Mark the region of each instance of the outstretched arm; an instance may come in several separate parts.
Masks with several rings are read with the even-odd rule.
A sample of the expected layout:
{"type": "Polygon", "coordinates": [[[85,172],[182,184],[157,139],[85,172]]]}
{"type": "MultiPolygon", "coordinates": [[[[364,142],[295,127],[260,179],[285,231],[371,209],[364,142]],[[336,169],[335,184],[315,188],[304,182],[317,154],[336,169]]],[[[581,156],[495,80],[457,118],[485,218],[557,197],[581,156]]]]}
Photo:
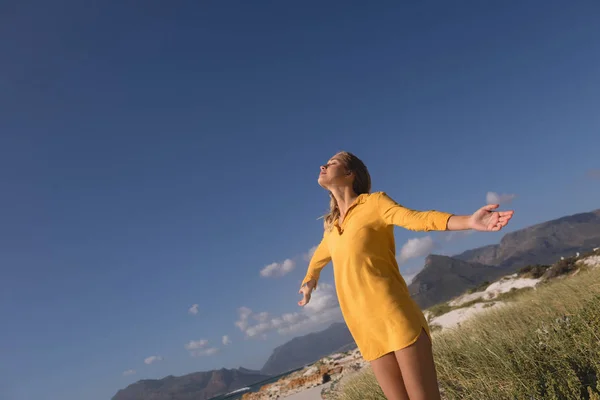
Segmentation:
{"type": "Polygon", "coordinates": [[[471,229],[479,231],[498,231],[508,224],[514,213],[514,210],[504,211],[493,211],[500,206],[497,204],[490,204],[480,208],[476,212],[471,215],[457,216],[452,216],[448,222],[448,230],[464,230],[471,229]]]}
{"type": "Polygon", "coordinates": [[[303,299],[297,303],[303,307],[310,299],[311,293],[317,286],[321,270],[332,260],[327,246],[325,234],[324,236],[319,244],[310,260],[306,275],[302,282],[299,293],[303,294],[303,299]]]}
{"type": "Polygon", "coordinates": [[[393,200],[385,193],[381,193],[378,202],[379,212],[385,222],[390,225],[395,225],[403,227],[407,229],[420,231],[441,230],[455,231],[459,230],[498,231],[508,224],[514,213],[514,210],[504,211],[493,211],[500,205],[496,204],[492,204],[484,206],[471,215],[456,215],[449,213],[432,210],[428,211],[420,211],[414,210],[401,206],[393,200]]]}
{"type": "Polygon", "coordinates": [[[432,210],[426,211],[421,211],[410,209],[399,204],[389,197],[386,193],[382,192],[378,196],[377,200],[378,204],[379,213],[386,224],[400,226],[410,230],[418,231],[447,230],[449,221],[453,214],[449,213],[432,210]]]}

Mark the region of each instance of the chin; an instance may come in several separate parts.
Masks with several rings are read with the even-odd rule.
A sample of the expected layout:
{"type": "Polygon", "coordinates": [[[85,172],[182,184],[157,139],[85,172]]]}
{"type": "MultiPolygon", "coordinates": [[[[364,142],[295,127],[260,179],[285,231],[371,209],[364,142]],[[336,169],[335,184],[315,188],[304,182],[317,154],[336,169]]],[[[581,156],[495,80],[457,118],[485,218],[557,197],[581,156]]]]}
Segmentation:
{"type": "Polygon", "coordinates": [[[326,189],[327,189],[327,181],[324,176],[321,176],[320,174],[317,181],[320,186],[326,189]]]}

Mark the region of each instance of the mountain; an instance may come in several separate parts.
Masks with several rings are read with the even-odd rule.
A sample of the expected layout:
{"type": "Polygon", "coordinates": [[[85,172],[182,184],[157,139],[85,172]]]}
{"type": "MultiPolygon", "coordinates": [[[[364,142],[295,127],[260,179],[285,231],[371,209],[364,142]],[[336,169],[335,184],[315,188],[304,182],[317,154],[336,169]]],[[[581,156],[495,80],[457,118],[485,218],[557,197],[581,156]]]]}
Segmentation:
{"type": "Polygon", "coordinates": [[[258,371],[254,371],[242,368],[236,369],[223,369],[204,372],[198,372],[178,377],[170,376],[161,379],[147,380],[141,380],[117,392],[111,400],[205,400],[218,395],[227,393],[253,384],[269,378],[258,371]]]}
{"type": "Polygon", "coordinates": [[[345,323],[334,323],[325,330],[297,337],[274,349],[271,355],[261,370],[261,373],[271,375],[277,375],[293,369],[298,368],[316,361],[321,358],[337,351],[350,345],[354,345],[354,341],[345,323]]]}
{"type": "Polygon", "coordinates": [[[567,216],[535,225],[504,235],[499,244],[486,246],[466,251],[453,257],[431,255],[427,257],[425,267],[414,278],[409,286],[409,291],[420,307],[425,308],[448,300],[462,293],[467,289],[485,281],[491,281],[503,275],[512,273],[524,266],[532,264],[552,264],[562,257],[572,256],[577,252],[586,252],[600,245],[600,209],[594,211],[567,216]]]}
{"type": "Polygon", "coordinates": [[[421,272],[415,276],[409,288],[411,296],[421,307],[425,308],[438,303],[443,299],[455,297],[456,293],[461,294],[466,290],[486,280],[492,280],[505,274],[503,269],[474,262],[463,261],[459,259],[451,257],[438,255],[430,255],[426,258],[425,266],[421,272]]]}

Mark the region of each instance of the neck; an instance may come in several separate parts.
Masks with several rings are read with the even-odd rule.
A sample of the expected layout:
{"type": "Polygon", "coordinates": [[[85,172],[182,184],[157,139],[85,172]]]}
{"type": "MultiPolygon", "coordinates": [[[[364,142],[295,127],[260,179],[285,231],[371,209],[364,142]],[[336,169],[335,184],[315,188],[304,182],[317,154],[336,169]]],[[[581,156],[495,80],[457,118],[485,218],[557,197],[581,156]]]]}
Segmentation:
{"type": "Polygon", "coordinates": [[[348,209],[358,196],[353,190],[352,188],[347,186],[337,187],[331,188],[331,192],[335,199],[336,199],[339,210],[342,217],[345,216],[348,209]]]}

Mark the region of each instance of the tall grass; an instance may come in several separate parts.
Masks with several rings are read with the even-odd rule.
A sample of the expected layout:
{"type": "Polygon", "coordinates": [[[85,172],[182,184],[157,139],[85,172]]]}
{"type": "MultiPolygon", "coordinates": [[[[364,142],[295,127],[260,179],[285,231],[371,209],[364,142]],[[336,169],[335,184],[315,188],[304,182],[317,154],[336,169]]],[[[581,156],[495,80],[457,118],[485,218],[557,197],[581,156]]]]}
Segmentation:
{"type": "MultiPolygon", "coordinates": [[[[600,268],[590,271],[581,270],[576,276],[550,281],[533,290],[518,293],[513,301],[504,307],[490,310],[464,323],[458,329],[442,331],[433,335],[434,352],[440,385],[445,399],[549,399],[583,399],[600,400],[600,268]]],[[[371,372],[367,371],[341,387],[337,395],[339,400],[385,399],[371,372]]]]}

